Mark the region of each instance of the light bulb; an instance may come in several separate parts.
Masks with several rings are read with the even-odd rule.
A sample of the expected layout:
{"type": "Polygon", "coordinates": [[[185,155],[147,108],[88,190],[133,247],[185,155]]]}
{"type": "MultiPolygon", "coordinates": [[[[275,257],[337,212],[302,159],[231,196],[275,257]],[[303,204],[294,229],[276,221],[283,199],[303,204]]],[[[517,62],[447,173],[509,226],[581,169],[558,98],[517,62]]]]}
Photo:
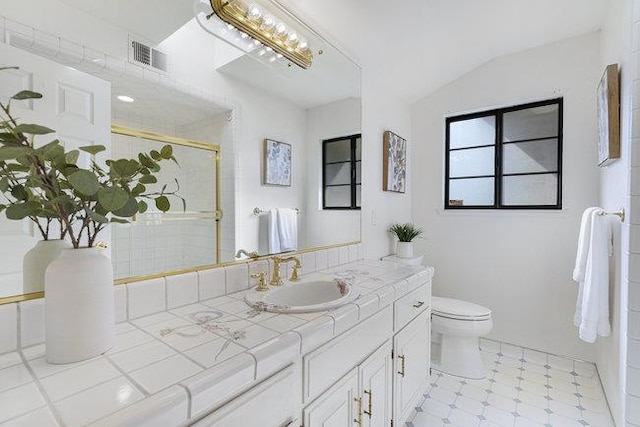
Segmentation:
{"type": "Polygon", "coordinates": [[[279,53],[276,55],[277,60],[278,59],[282,59],[283,57],[283,55],[279,53]]]}
{"type": "Polygon", "coordinates": [[[231,30],[234,29],[234,26],[230,24],[228,24],[226,25],[227,29],[231,30]]]}
{"type": "Polygon", "coordinates": [[[275,30],[275,36],[279,38],[284,36],[287,32],[287,29],[284,23],[281,22],[277,24],[275,30]]]}
{"type": "Polygon", "coordinates": [[[246,39],[248,36],[246,33],[242,32],[241,33],[240,35],[242,39],[246,39]]]}
{"type": "Polygon", "coordinates": [[[267,52],[271,52],[274,50],[270,47],[268,47],[266,48],[267,52]]]}
{"type": "Polygon", "coordinates": [[[297,47],[301,50],[305,50],[308,46],[308,44],[306,40],[304,39],[300,39],[297,47]]]}
{"type": "Polygon", "coordinates": [[[261,42],[258,40],[253,39],[255,40],[253,41],[254,45],[258,46],[261,45],[261,42]]]}
{"type": "Polygon", "coordinates": [[[261,27],[266,30],[271,31],[275,24],[275,22],[274,18],[270,15],[265,15],[262,20],[262,22],[261,27]]]}
{"type": "Polygon", "coordinates": [[[271,56],[270,58],[269,56],[269,62],[273,62],[277,59],[276,58],[275,56],[271,56]]]}
{"type": "Polygon", "coordinates": [[[258,21],[262,15],[262,11],[254,4],[250,5],[249,5],[247,13],[247,18],[252,21],[258,21]]]}
{"type": "Polygon", "coordinates": [[[287,43],[290,45],[295,46],[298,41],[298,36],[296,32],[294,31],[293,31],[289,33],[287,37],[287,43]]]}

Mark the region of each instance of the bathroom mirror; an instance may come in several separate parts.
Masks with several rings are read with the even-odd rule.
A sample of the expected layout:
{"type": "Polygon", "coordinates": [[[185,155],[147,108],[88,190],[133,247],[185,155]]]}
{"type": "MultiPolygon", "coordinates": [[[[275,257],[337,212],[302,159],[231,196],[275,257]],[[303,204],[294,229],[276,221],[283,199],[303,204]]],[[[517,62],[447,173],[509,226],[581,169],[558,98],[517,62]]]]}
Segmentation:
{"type": "MultiPolygon", "coordinates": [[[[254,215],[255,207],[263,211],[277,207],[296,208],[299,212],[299,250],[360,240],[360,211],[322,211],[322,140],[360,133],[360,68],[312,30],[307,30],[315,54],[311,69],[270,64],[240,53],[202,28],[194,17],[193,2],[163,2],[163,7],[150,9],[140,2],[121,2],[116,6],[108,2],[88,2],[77,0],[53,0],[44,7],[35,0],[8,0],[1,13],[0,30],[7,36],[1,41],[56,63],[60,63],[109,82],[111,86],[111,124],[163,135],[217,145],[220,151],[219,184],[220,203],[216,205],[219,230],[214,234],[219,243],[201,248],[204,257],[190,266],[234,261],[237,249],[260,250],[261,215],[254,215]],[[292,184],[289,188],[262,184],[264,138],[289,143],[292,148],[292,184]],[[166,71],[136,62],[133,57],[133,40],[166,55],[166,71]],[[118,100],[119,95],[130,95],[136,102],[128,103],[118,100]],[[140,25],[141,17],[155,25],[140,25]]],[[[30,247],[25,247],[0,260],[0,275],[12,278],[0,284],[0,302],[21,294],[21,257],[30,247]]],[[[5,245],[9,234],[32,233],[27,224],[0,220],[0,237],[5,245]]],[[[113,240],[117,230],[111,234],[110,248],[118,251],[118,243],[113,240]]],[[[122,279],[139,275],[134,271],[116,275],[122,279]]],[[[156,270],[145,270],[143,274],[168,271],[158,265],[156,270]]]]}

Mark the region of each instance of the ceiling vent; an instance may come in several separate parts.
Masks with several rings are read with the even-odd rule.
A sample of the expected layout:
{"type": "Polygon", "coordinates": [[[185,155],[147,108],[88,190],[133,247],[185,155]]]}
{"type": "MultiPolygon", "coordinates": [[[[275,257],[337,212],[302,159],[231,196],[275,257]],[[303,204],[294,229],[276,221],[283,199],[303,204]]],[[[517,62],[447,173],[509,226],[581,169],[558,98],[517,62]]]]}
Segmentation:
{"type": "Polygon", "coordinates": [[[134,40],[130,38],[129,60],[133,63],[164,72],[167,72],[167,55],[164,53],[156,49],[151,47],[147,44],[134,40]]]}

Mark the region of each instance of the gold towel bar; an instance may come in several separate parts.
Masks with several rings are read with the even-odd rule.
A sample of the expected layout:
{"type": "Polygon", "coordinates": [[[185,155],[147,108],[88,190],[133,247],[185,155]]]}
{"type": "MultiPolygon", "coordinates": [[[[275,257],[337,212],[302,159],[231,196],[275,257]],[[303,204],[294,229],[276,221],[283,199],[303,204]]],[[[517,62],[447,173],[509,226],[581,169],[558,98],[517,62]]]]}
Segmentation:
{"type": "MultiPolygon", "coordinates": [[[[255,207],[252,212],[253,212],[253,214],[257,216],[261,214],[261,213],[265,213],[269,210],[265,210],[258,208],[260,207],[255,207]]],[[[298,215],[300,212],[300,210],[298,208],[294,208],[294,209],[298,215]]]]}
{"type": "Polygon", "coordinates": [[[614,215],[619,217],[622,223],[625,219],[625,212],[624,208],[621,208],[620,211],[614,212],[601,212],[598,214],[602,216],[609,215],[614,215]]]}

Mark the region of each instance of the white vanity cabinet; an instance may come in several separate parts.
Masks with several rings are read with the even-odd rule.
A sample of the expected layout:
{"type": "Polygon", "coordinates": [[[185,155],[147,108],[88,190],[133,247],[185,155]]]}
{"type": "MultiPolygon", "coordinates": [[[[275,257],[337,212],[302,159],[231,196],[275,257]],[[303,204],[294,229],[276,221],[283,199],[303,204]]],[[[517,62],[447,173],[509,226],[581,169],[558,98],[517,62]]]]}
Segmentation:
{"type": "Polygon", "coordinates": [[[213,426],[218,427],[272,427],[295,426],[299,425],[296,414],[299,410],[299,372],[294,366],[290,365],[211,413],[193,425],[195,427],[213,426]]]}
{"type": "Polygon", "coordinates": [[[388,427],[391,421],[391,382],[392,376],[391,343],[387,342],[377,350],[358,366],[351,371],[303,410],[304,427],[343,427],[347,426],[388,427]]]}
{"type": "Polygon", "coordinates": [[[427,386],[430,376],[430,310],[424,310],[421,314],[395,335],[393,340],[394,356],[393,403],[393,417],[396,425],[402,425],[415,407],[416,402],[427,386]]]}

